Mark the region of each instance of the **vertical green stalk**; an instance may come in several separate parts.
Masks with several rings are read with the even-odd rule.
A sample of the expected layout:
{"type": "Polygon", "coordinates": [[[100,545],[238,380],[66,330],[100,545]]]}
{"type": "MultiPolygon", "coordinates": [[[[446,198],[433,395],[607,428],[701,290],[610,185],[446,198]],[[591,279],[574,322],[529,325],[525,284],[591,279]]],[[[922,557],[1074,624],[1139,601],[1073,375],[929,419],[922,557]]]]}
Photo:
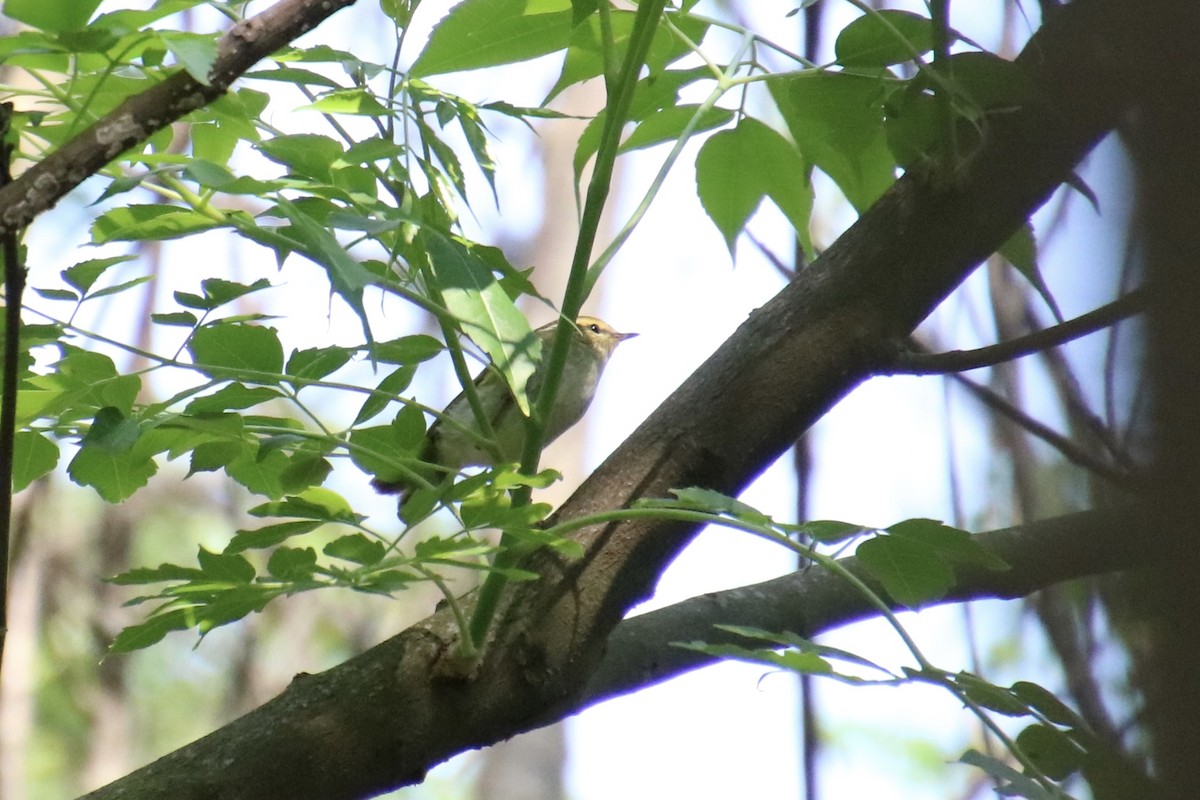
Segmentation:
{"type": "MultiPolygon", "coordinates": [[[[563,373],[572,335],[571,329],[586,297],[585,287],[589,263],[610,187],[621,135],[637,84],[638,77],[665,6],[665,0],[644,0],[638,6],[627,51],[615,82],[609,82],[606,115],[592,176],[585,199],[579,232],[561,308],[561,314],[550,352],[544,354],[543,377],[536,404],[528,421],[521,463],[522,471],[530,475],[537,471],[547,423],[563,373]]],[[[470,625],[472,644],[477,652],[481,650],[507,580],[499,570],[490,572],[481,587],[470,625]]],[[[500,549],[493,564],[497,569],[512,566],[511,542],[502,536],[500,549]]],[[[522,487],[514,495],[514,504],[529,504],[530,489],[522,487]]],[[[605,42],[606,52],[611,52],[612,42],[605,42]]]]}

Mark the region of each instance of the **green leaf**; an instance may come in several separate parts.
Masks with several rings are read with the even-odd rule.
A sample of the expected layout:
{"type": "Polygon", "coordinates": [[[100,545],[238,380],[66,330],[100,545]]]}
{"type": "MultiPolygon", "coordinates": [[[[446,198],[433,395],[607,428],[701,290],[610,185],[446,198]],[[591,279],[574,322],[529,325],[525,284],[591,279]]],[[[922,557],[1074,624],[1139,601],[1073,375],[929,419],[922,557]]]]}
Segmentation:
{"type": "Polygon", "coordinates": [[[798,74],[768,79],[768,87],[803,158],[823,171],[833,179],[853,206],[861,212],[871,205],[895,180],[895,164],[887,145],[883,129],[883,107],[884,87],[883,80],[845,73],[806,71],[798,74]]]}
{"type": "Polygon", "coordinates": [[[136,491],[146,485],[150,477],[156,473],[157,467],[153,459],[134,450],[117,452],[101,447],[89,445],[85,442],[68,466],[67,473],[76,484],[93,487],[103,499],[110,503],[117,503],[127,499],[136,491]]]}
{"type": "Polygon", "coordinates": [[[293,378],[305,379],[293,383],[297,390],[302,389],[308,380],[318,380],[327,376],[347,363],[351,356],[351,351],[345,348],[332,346],[321,348],[311,348],[303,350],[294,350],[288,360],[284,371],[293,378]]]}
{"type": "Polygon", "coordinates": [[[81,295],[86,295],[99,277],[112,266],[132,260],[136,257],[129,255],[119,256],[82,261],[62,271],[60,275],[67,284],[78,290],[81,295]]]}
{"type": "Polygon", "coordinates": [[[211,377],[229,377],[231,373],[246,378],[246,372],[262,373],[259,377],[264,381],[269,381],[283,370],[283,350],[275,330],[269,327],[237,323],[219,322],[197,329],[188,343],[188,349],[194,361],[203,373],[211,377]]]}
{"type": "Polygon", "coordinates": [[[1033,800],[1061,800],[1061,793],[1051,793],[1033,778],[1022,773],[1000,759],[983,754],[973,749],[969,749],[959,759],[960,763],[977,767],[996,780],[996,792],[1004,796],[1018,796],[1033,800]]]}
{"type": "Polygon", "coordinates": [[[169,313],[161,313],[151,314],[152,321],[159,324],[175,326],[192,327],[198,322],[198,318],[189,312],[173,312],[169,313]]]}
{"type": "Polygon", "coordinates": [[[154,277],[149,275],[136,278],[108,287],[103,288],[91,294],[87,299],[99,298],[116,294],[151,281],[154,277]]]}
{"type": "Polygon", "coordinates": [[[185,408],[185,414],[206,414],[223,412],[228,410],[248,408],[283,397],[279,391],[266,387],[248,387],[238,382],[234,382],[209,395],[194,399],[185,408]]]}
{"type": "MultiPolygon", "coordinates": [[[[570,86],[603,75],[605,67],[605,39],[598,16],[591,16],[582,24],[573,28],[560,76],[543,101],[543,106],[570,86]]],[[[657,26],[645,60],[652,76],[661,74],[666,64],[672,62],[691,51],[687,43],[664,26],[657,26]]],[[[636,12],[613,9],[608,16],[612,39],[612,48],[618,63],[625,56],[636,19],[636,12]]],[[[708,29],[707,22],[685,15],[676,15],[671,19],[684,35],[693,42],[701,42],[708,29]]]]}
{"type": "Polygon", "coordinates": [[[420,334],[407,336],[381,343],[376,345],[373,354],[377,361],[395,364],[416,364],[429,360],[445,350],[444,345],[435,338],[427,335],[420,334]]]}
{"type": "Polygon", "coordinates": [[[286,455],[280,449],[273,449],[263,454],[260,447],[260,452],[245,451],[223,466],[227,474],[252,492],[274,499],[284,496],[284,489],[282,474],[290,464],[286,455]]]}
{"type": "Polygon", "coordinates": [[[74,291],[62,289],[43,289],[35,287],[30,287],[41,297],[50,300],[55,300],[77,302],[81,299],[74,291]]]}
{"type": "MultiPolygon", "coordinates": [[[[621,144],[619,149],[621,153],[652,146],[664,142],[674,142],[681,136],[685,128],[691,121],[700,107],[695,104],[684,104],[656,111],[645,117],[621,144]]],[[[723,108],[711,108],[701,118],[692,133],[699,133],[723,126],[734,118],[733,112],[723,108]]]]}
{"type": "Polygon", "coordinates": [[[52,32],[80,30],[85,27],[100,4],[100,0],[5,0],[3,8],[5,14],[34,28],[52,32]]]}
{"type": "Polygon", "coordinates": [[[198,212],[166,205],[130,205],[111,210],[98,217],[91,227],[92,238],[95,245],[113,241],[162,240],[177,238],[218,227],[219,223],[198,212]]]}
{"type": "Polygon", "coordinates": [[[528,322],[502,288],[489,266],[456,240],[424,231],[422,236],[447,309],[460,321],[463,332],[488,355],[504,377],[523,414],[530,414],[526,386],[541,356],[541,342],[529,327],[528,322]]]}
{"type": "Polygon", "coordinates": [[[280,547],[272,553],[268,561],[267,569],[272,576],[281,580],[294,581],[310,579],[315,570],[317,559],[315,551],[311,548],[300,548],[280,547]]]}
{"type": "Polygon", "coordinates": [[[100,409],[95,416],[93,423],[84,438],[84,444],[114,453],[121,453],[129,451],[137,441],[140,433],[140,427],[136,420],[127,418],[119,409],[110,406],[100,409]]]}
{"type": "Polygon", "coordinates": [[[93,403],[99,407],[111,405],[128,414],[142,385],[138,376],[122,376],[117,373],[114,362],[107,356],[99,353],[74,351],[57,364],[59,378],[67,378],[71,386],[82,390],[81,402],[93,403]]]}
{"type": "Polygon", "coordinates": [[[1073,727],[1082,727],[1083,723],[1079,716],[1052,692],[1035,683],[1024,681],[1020,681],[1011,685],[1010,690],[1015,697],[1026,705],[1040,713],[1052,722],[1062,725],[1073,727]]]}
{"type": "Polygon", "coordinates": [[[332,138],[315,134],[294,134],[273,137],[259,143],[256,148],[268,158],[287,167],[292,174],[313,178],[325,182],[332,182],[331,165],[343,155],[343,146],[332,138]]]}
{"type": "Polygon", "coordinates": [[[458,71],[470,70],[527,60],[566,48],[570,38],[572,13],[570,0],[465,0],[453,8],[433,29],[428,43],[411,68],[410,74],[415,77],[424,77],[458,71]]]}
{"type": "Polygon", "coordinates": [[[318,528],[324,523],[320,521],[288,521],[265,526],[254,530],[239,530],[224,549],[223,553],[230,554],[238,553],[251,549],[264,549],[276,546],[291,537],[308,533],[318,528]]]}
{"type": "Polygon", "coordinates": [[[1028,726],[1017,735],[1016,742],[1021,751],[1030,758],[1041,771],[1054,780],[1061,781],[1079,770],[1083,765],[1086,755],[1071,739],[1065,732],[1039,723],[1035,723],[1028,726]]]}
{"type": "Polygon", "coordinates": [[[195,568],[164,563],[156,568],[139,567],[106,579],[109,583],[117,585],[142,585],[172,581],[192,581],[202,577],[201,571],[195,568]]]}
{"type": "Polygon", "coordinates": [[[1059,324],[1065,321],[1055,300],[1039,269],[1037,257],[1037,245],[1032,226],[1026,221],[997,251],[1024,276],[1047,304],[1059,324]]]}
{"type": "Polygon", "coordinates": [[[955,682],[968,698],[988,709],[1012,717],[1030,716],[1030,709],[1007,688],[995,685],[971,673],[963,671],[958,673],[954,678],[955,682]]]}
{"type": "Polygon", "coordinates": [[[210,310],[237,299],[251,293],[271,288],[272,284],[265,278],[259,279],[250,284],[244,284],[218,278],[210,278],[202,281],[201,285],[204,296],[211,302],[206,308],[210,310]]]}
{"type": "Polygon", "coordinates": [[[1003,560],[982,545],[979,540],[966,531],[949,526],[938,520],[917,518],[903,521],[887,528],[887,532],[895,536],[904,537],[928,547],[939,556],[953,563],[972,563],[994,570],[1005,570],[1009,567],[1003,560]]]}
{"type": "Polygon", "coordinates": [[[814,541],[828,544],[844,541],[864,534],[874,530],[852,523],[830,520],[820,520],[807,522],[797,527],[797,533],[802,536],[809,537],[814,541]]]}
{"type": "Polygon", "coordinates": [[[175,57],[178,63],[199,83],[206,86],[210,85],[209,76],[217,55],[217,39],[215,35],[190,33],[181,31],[162,31],[158,33],[158,38],[175,57]]]}
{"type": "Polygon", "coordinates": [[[109,653],[127,653],[148,647],[158,642],[169,632],[190,628],[192,618],[187,609],[177,609],[160,614],[156,614],[140,624],[124,628],[117,636],[109,647],[109,653]]]}
{"type": "Polygon", "coordinates": [[[372,418],[382,411],[402,392],[408,387],[415,373],[415,366],[401,366],[392,372],[380,382],[373,393],[364,402],[355,418],[354,425],[358,425],[372,418]]]}
{"type": "Polygon", "coordinates": [[[393,425],[386,425],[354,429],[349,436],[349,453],[352,462],[366,473],[388,480],[399,478],[400,474],[396,465],[417,458],[417,452],[423,441],[423,437],[411,437],[411,430],[393,425]]]}
{"type": "Polygon", "coordinates": [[[325,555],[367,566],[371,566],[380,562],[388,551],[381,542],[371,539],[360,533],[353,533],[341,537],[325,545],[322,551],[325,555]]]}
{"type": "Polygon", "coordinates": [[[921,543],[907,538],[885,535],[869,539],[859,544],[855,554],[860,562],[894,599],[911,608],[916,608],[925,603],[939,599],[954,585],[954,573],[950,566],[929,547],[921,543]]]}
{"type": "Polygon", "coordinates": [[[732,256],[737,237],[764,197],[770,197],[791,222],[803,242],[809,243],[808,225],[812,204],[812,190],[808,183],[804,162],[789,142],[769,127],[751,118],[744,118],[734,129],[713,134],[702,147],[696,159],[697,191],[705,210],[721,232],[732,256]]]}
{"type": "Polygon", "coordinates": [[[353,88],[334,90],[325,94],[310,105],[303,106],[298,110],[312,110],[328,114],[341,114],[367,116],[391,116],[394,112],[379,102],[373,94],[363,89],[353,88]]]}
{"type": "Polygon", "coordinates": [[[198,547],[197,558],[199,565],[205,577],[214,580],[236,583],[248,583],[256,577],[256,571],[253,565],[242,555],[234,553],[214,553],[202,547],[198,547]]]}
{"type": "Polygon", "coordinates": [[[363,521],[364,517],[355,513],[344,497],[329,489],[322,487],[313,487],[297,494],[288,496],[282,501],[267,503],[250,509],[248,513],[254,516],[263,517],[267,516],[294,517],[331,522],[347,522],[353,524],[363,521]]]}
{"type": "Polygon", "coordinates": [[[35,480],[47,474],[54,469],[58,462],[59,456],[58,447],[44,435],[31,431],[18,431],[14,434],[12,457],[12,493],[19,492],[35,480]]]}
{"type": "Polygon", "coordinates": [[[935,31],[930,18],[908,12],[893,10],[882,10],[861,16],[842,29],[835,43],[835,54],[838,62],[845,66],[866,68],[884,67],[918,58],[933,49],[935,41],[935,31]]]}

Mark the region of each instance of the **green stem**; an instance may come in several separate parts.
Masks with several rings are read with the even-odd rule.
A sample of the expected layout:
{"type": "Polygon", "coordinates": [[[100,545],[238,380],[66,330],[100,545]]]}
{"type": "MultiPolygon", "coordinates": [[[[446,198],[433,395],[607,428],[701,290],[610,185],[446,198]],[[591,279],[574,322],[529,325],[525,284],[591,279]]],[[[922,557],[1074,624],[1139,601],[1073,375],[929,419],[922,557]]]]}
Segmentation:
{"type": "MultiPolygon", "coordinates": [[[[521,464],[523,473],[533,474],[537,472],[546,426],[565,367],[575,320],[586,297],[588,281],[588,268],[610,187],[622,131],[637,84],[637,79],[665,6],[665,0],[644,0],[638,6],[626,54],[617,81],[609,86],[607,111],[594,166],[585,201],[576,245],[561,308],[561,315],[550,352],[544,355],[543,376],[536,405],[528,420],[521,464]]],[[[488,573],[481,587],[470,625],[470,635],[475,648],[481,650],[507,581],[502,572],[497,570],[488,573]]],[[[499,551],[494,562],[495,567],[511,567],[516,558],[511,552],[511,543],[502,534],[499,551]]],[[[514,493],[514,506],[530,503],[530,489],[522,488],[514,493]]]]}

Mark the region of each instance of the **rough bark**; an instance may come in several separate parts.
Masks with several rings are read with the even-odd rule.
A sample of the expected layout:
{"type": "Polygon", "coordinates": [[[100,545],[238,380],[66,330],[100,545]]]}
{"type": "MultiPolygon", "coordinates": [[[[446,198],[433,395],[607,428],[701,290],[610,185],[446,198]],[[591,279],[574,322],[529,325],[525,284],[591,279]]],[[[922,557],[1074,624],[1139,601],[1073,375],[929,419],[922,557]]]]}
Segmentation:
{"type": "MultiPolygon", "coordinates": [[[[959,162],[909,172],[801,277],[756,313],[611,457],[558,513],[561,519],[625,504],[640,496],[664,496],[671,487],[698,485],[737,493],[837,401],[873,372],[875,364],[1067,178],[1075,165],[1128,107],[1138,88],[1139,43],[1152,40],[1160,48],[1183,47],[1183,32],[1169,22],[1177,1],[1079,0],[1057,12],[1019,58],[1039,94],[1025,106],[988,119],[980,147],[959,162]]],[[[587,550],[582,560],[565,565],[542,553],[532,565],[543,579],[511,589],[501,623],[473,679],[446,677],[445,658],[455,644],[449,617],[441,613],[333,670],[297,679],[287,692],[246,716],[90,797],[250,798],[255,797],[334,798],[363,796],[420,780],[428,768],[455,753],[501,739],[580,707],[610,633],[627,610],[650,592],[658,575],[696,531],[676,523],[637,522],[588,529],[577,537],[587,550]]]]}

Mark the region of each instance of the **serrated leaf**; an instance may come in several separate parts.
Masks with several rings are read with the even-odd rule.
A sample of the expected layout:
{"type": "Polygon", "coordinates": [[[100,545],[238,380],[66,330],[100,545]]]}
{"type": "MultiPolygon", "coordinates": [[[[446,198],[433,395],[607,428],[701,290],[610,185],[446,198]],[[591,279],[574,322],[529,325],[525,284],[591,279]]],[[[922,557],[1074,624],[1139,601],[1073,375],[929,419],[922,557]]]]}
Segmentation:
{"type": "Polygon", "coordinates": [[[887,144],[883,128],[883,83],[879,79],[846,73],[807,71],[767,80],[768,88],[802,157],[831,177],[854,207],[861,212],[871,205],[895,180],[895,163],[887,144]]]}
{"type": "Polygon", "coordinates": [[[279,391],[266,387],[248,387],[240,383],[234,382],[209,395],[193,399],[184,409],[184,414],[205,414],[218,413],[231,410],[248,408],[283,397],[279,391]]]}
{"type": "Polygon", "coordinates": [[[243,556],[235,553],[214,553],[200,546],[197,553],[197,560],[204,575],[207,579],[237,583],[248,583],[254,579],[256,575],[255,567],[243,556]]]}
{"type": "Polygon", "coordinates": [[[941,557],[951,562],[976,564],[992,570],[1008,570],[1008,565],[968,532],[949,526],[938,520],[916,518],[903,521],[887,528],[888,533],[918,542],[934,551],[941,557]]]}
{"type": "Polygon", "coordinates": [[[60,275],[67,284],[78,290],[80,294],[86,295],[99,277],[111,267],[135,259],[133,255],[124,255],[112,257],[88,260],[77,263],[62,271],[60,275]]]}
{"type": "Polygon", "coordinates": [[[336,558],[367,566],[371,566],[380,562],[387,553],[387,549],[381,542],[371,539],[360,533],[353,533],[340,537],[325,545],[322,551],[325,555],[336,558]]]}
{"type": "Polygon", "coordinates": [[[273,137],[257,144],[256,148],[268,158],[287,167],[294,174],[317,179],[324,182],[330,182],[332,178],[330,167],[343,153],[342,145],[332,138],[316,134],[293,134],[273,137]]]}
{"type": "Polygon", "coordinates": [[[401,366],[385,377],[377,386],[374,391],[364,402],[356,416],[354,423],[356,426],[372,418],[378,414],[402,392],[408,387],[415,372],[415,366],[401,366]]]}
{"type": "Polygon", "coordinates": [[[323,487],[314,487],[294,495],[290,495],[281,501],[264,504],[250,509],[248,513],[254,516],[263,517],[267,516],[294,517],[324,521],[358,523],[364,518],[354,513],[349,503],[340,494],[323,487]]]}
{"type": "Polygon", "coordinates": [[[179,65],[199,83],[206,86],[210,85],[209,76],[217,55],[217,40],[215,35],[198,34],[181,31],[162,31],[158,33],[158,38],[175,57],[179,65]]]}
{"type": "Polygon", "coordinates": [[[148,647],[158,642],[169,632],[188,629],[191,623],[191,617],[185,610],[178,609],[155,615],[143,623],[125,628],[117,635],[109,647],[109,653],[127,653],[148,647]]]}
{"type": "Polygon", "coordinates": [[[268,561],[267,568],[272,576],[281,580],[293,581],[310,579],[315,570],[317,556],[313,548],[300,548],[280,547],[272,553],[268,561]]]}
{"type": "Polygon", "coordinates": [[[171,312],[169,313],[159,313],[151,314],[152,321],[159,324],[177,326],[192,327],[198,322],[198,318],[193,314],[189,312],[171,312]]]}
{"type": "Polygon", "coordinates": [[[166,205],[130,205],[111,210],[98,217],[91,227],[93,243],[100,244],[113,241],[164,240],[182,237],[218,227],[219,223],[198,212],[166,205]]]}
{"type": "Polygon", "coordinates": [[[100,0],[60,0],[56,3],[45,0],[5,0],[3,9],[5,14],[34,28],[52,32],[77,31],[84,28],[95,11],[100,4],[100,0]]]}
{"type": "Polygon", "coordinates": [[[52,300],[78,302],[81,297],[73,291],[64,289],[43,289],[35,287],[31,287],[34,292],[39,296],[45,299],[52,300]]]}
{"type": "Polygon", "coordinates": [[[252,530],[239,530],[222,552],[229,554],[235,554],[251,549],[264,549],[276,546],[292,537],[311,532],[325,523],[319,521],[288,521],[265,526],[252,530]]]}
{"type": "Polygon", "coordinates": [[[301,107],[297,110],[311,110],[329,114],[340,114],[366,116],[391,116],[393,112],[379,102],[373,94],[362,89],[353,88],[331,90],[309,105],[301,107]]]}
{"type": "Polygon", "coordinates": [[[791,144],[771,128],[751,118],[745,118],[733,129],[714,134],[701,147],[696,160],[696,178],[698,195],[705,210],[723,236],[732,256],[737,237],[764,197],[770,197],[791,222],[802,242],[809,243],[808,226],[812,203],[812,191],[807,180],[804,162],[791,144]]]}
{"type": "Polygon", "coordinates": [[[934,26],[930,18],[904,11],[892,10],[881,10],[859,17],[842,29],[835,43],[835,54],[838,62],[846,66],[867,68],[888,66],[916,59],[933,49],[935,41],[934,26]]]}
{"type": "Polygon", "coordinates": [[[32,482],[52,471],[58,463],[59,455],[58,447],[44,435],[33,431],[17,431],[14,436],[12,454],[12,492],[16,493],[27,487],[32,482]]]}
{"type": "Polygon", "coordinates": [[[227,377],[232,373],[244,377],[247,372],[262,373],[261,380],[268,381],[283,370],[283,350],[276,331],[269,327],[237,323],[219,322],[196,329],[188,343],[188,349],[195,363],[203,373],[211,377],[227,377]]]}
{"type": "Polygon", "coordinates": [[[350,360],[351,351],[341,347],[324,347],[293,351],[286,364],[285,371],[290,377],[306,379],[292,383],[298,390],[303,388],[308,380],[320,380],[343,366],[350,360]]]}
{"type": "Polygon", "coordinates": [[[527,60],[565,48],[570,38],[572,13],[570,0],[465,0],[457,5],[434,27],[428,43],[411,68],[410,75],[424,77],[458,71],[470,70],[527,60]]]}
{"type": "Polygon", "coordinates": [[[127,499],[136,491],[145,486],[158,469],[152,458],[140,454],[133,450],[118,453],[98,447],[84,444],[68,466],[67,471],[72,480],[81,485],[90,486],[108,503],[117,503],[127,499]]]}
{"type": "Polygon", "coordinates": [[[374,353],[376,359],[384,363],[405,364],[417,364],[430,359],[441,353],[445,348],[443,344],[435,338],[427,335],[420,334],[406,336],[377,344],[374,353]]]}
{"type": "Polygon", "coordinates": [[[860,543],[855,553],[858,560],[895,600],[911,608],[916,608],[928,602],[940,599],[954,584],[954,573],[950,566],[929,547],[906,538],[885,535],[872,538],[860,543]]]}

